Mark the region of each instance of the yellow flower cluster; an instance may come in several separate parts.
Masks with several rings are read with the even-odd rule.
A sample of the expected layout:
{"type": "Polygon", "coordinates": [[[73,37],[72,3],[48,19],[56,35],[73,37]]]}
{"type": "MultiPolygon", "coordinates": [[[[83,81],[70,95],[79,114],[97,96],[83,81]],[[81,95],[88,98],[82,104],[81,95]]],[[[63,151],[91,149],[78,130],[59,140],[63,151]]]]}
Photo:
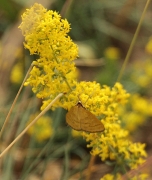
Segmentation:
{"type": "MultiPolygon", "coordinates": [[[[60,15],[52,11],[48,11],[39,4],[35,4],[32,8],[27,10],[22,17],[23,22],[20,27],[25,38],[26,43],[24,44],[26,48],[30,50],[30,53],[39,55],[39,59],[33,62],[33,68],[27,81],[26,80],[26,85],[30,84],[32,87],[38,98],[44,99],[42,109],[43,109],[55,98],[57,94],[64,92],[65,94],[60,100],[53,105],[53,108],[62,107],[69,110],[72,106],[76,105],[79,100],[85,108],[95,115],[104,124],[105,130],[103,133],[87,133],[83,132],[83,136],[89,144],[88,147],[92,147],[91,153],[94,155],[99,155],[103,161],[112,161],[116,167],[131,168],[135,168],[144,161],[143,159],[146,155],[144,150],[145,144],[133,143],[127,139],[128,131],[121,128],[118,113],[118,108],[126,103],[130,95],[126,92],[121,84],[117,83],[111,88],[105,85],[101,87],[99,83],[93,82],[77,82],[75,72],[75,66],[73,61],[77,56],[77,46],[75,45],[67,34],[70,28],[68,22],[65,20],[61,19],[60,15]]],[[[33,134],[35,130],[31,130],[33,134]]]]}
{"type": "Polygon", "coordinates": [[[131,77],[134,82],[141,87],[145,88],[146,87],[151,85],[152,77],[152,70],[151,72],[152,66],[152,61],[151,59],[147,59],[139,62],[136,62],[133,64],[133,68],[132,72],[133,72],[131,76],[133,77],[131,77]]]}
{"type": "Polygon", "coordinates": [[[122,121],[122,125],[131,132],[133,132],[135,130],[146,121],[148,117],[152,116],[152,105],[151,101],[147,100],[147,98],[146,97],[142,97],[138,94],[134,94],[130,96],[129,101],[126,107],[124,106],[119,107],[119,112],[120,118],[122,121]]]}
{"type": "Polygon", "coordinates": [[[122,129],[120,125],[120,121],[118,117],[118,109],[121,105],[126,103],[129,96],[129,94],[125,91],[120,83],[116,83],[112,89],[107,86],[100,87],[99,83],[93,82],[80,82],[72,92],[66,96],[65,95],[66,101],[58,102],[56,105],[60,106],[66,109],[69,109],[76,104],[80,100],[85,108],[94,114],[101,120],[105,127],[105,131],[102,133],[87,133],[83,132],[83,136],[90,144],[87,146],[92,148],[91,154],[95,155],[99,155],[103,161],[110,160],[115,162],[117,166],[122,164],[126,167],[135,168],[140,164],[144,163],[143,157],[146,157],[145,146],[144,144],[137,143],[133,143],[127,139],[128,131],[122,129]]]}
{"type": "Polygon", "coordinates": [[[135,176],[130,179],[132,180],[147,180],[149,176],[150,175],[143,173],[145,174],[140,174],[135,176]]]}
{"type": "MultiPolygon", "coordinates": [[[[106,174],[105,176],[100,179],[101,180],[122,180],[122,178],[120,174],[113,175],[111,174],[106,174]]],[[[147,174],[139,174],[135,176],[130,178],[130,177],[127,178],[130,180],[147,180],[148,176],[147,174]]]]}
{"type": "MultiPolygon", "coordinates": [[[[52,125],[51,127],[52,122],[51,118],[47,116],[44,116],[40,118],[39,119],[34,125],[29,128],[28,133],[29,135],[34,137],[38,142],[43,142],[43,141],[48,139],[52,136],[53,132],[52,125]]],[[[29,122],[30,123],[38,114],[33,114],[35,115],[31,115],[29,122]]]]}
{"type": "MultiPolygon", "coordinates": [[[[140,164],[144,163],[143,157],[146,157],[145,146],[144,144],[137,143],[133,143],[127,139],[128,137],[128,131],[122,129],[120,125],[120,121],[118,117],[118,107],[127,102],[129,95],[123,88],[120,83],[116,83],[112,89],[107,86],[100,87],[99,83],[91,82],[80,82],[77,86],[75,90],[68,96],[71,99],[67,101],[68,104],[72,103],[70,107],[76,104],[78,95],[80,94],[79,98],[84,106],[91,112],[97,116],[101,120],[105,127],[105,131],[102,133],[87,133],[83,132],[83,137],[87,139],[85,140],[90,143],[87,147],[92,147],[92,152],[91,150],[92,155],[99,155],[103,161],[111,160],[115,162],[116,166],[122,165],[126,167],[135,168],[140,164]]],[[[62,108],[66,103],[62,103],[62,108]]]]}
{"type": "Polygon", "coordinates": [[[25,48],[29,49],[30,53],[38,55],[40,58],[33,62],[34,67],[33,68],[28,79],[25,84],[26,85],[30,84],[33,88],[32,89],[34,93],[36,93],[37,97],[39,98],[52,100],[58,93],[63,92],[67,92],[72,89],[75,85],[75,67],[73,61],[78,55],[78,50],[77,45],[73,43],[69,36],[66,34],[70,31],[70,26],[67,20],[63,20],[60,15],[56,12],[49,10],[48,12],[42,5],[35,3],[31,8],[26,10],[22,17],[22,22],[19,27],[22,31],[22,32],[25,37],[25,42],[24,44],[25,48]]]}

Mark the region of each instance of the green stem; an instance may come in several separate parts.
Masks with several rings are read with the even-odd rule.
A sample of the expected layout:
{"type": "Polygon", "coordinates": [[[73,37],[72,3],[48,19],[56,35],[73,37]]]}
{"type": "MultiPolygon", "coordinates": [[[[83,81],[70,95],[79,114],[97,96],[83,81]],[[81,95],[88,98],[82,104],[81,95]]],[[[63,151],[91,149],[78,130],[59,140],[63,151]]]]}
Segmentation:
{"type": "Polygon", "coordinates": [[[24,79],[20,87],[16,96],[10,109],[4,123],[0,132],[0,139],[1,139],[3,131],[4,131],[4,129],[6,126],[8,122],[13,109],[20,94],[26,80],[29,74],[30,73],[33,66],[32,63],[28,70],[24,79]]]}
{"type": "Polygon", "coordinates": [[[134,46],[138,35],[139,33],[139,31],[141,27],[145,14],[149,5],[151,0],[147,0],[147,2],[144,9],[138,25],[135,33],[131,43],[128,51],[124,62],[120,71],[119,75],[117,79],[117,82],[120,82],[121,79],[125,69],[128,62],[134,46]]]}
{"type": "MultiPolygon", "coordinates": [[[[113,147],[109,144],[108,145],[110,149],[116,156],[118,161],[119,161],[119,158],[121,162],[122,160],[122,159],[113,147]]],[[[125,164],[123,163],[121,163],[121,169],[124,174],[128,173],[127,172],[126,167],[125,169],[125,164]]]]}
{"type": "Polygon", "coordinates": [[[15,144],[28,130],[32,125],[36,123],[39,118],[47,112],[56,101],[64,95],[65,94],[62,93],[58,94],[50,104],[36,117],[23,131],[19,134],[7,148],[0,154],[0,158],[15,144]]]}
{"type": "MultiPolygon", "coordinates": [[[[67,80],[66,77],[61,74],[62,79],[63,78],[70,90],[71,92],[72,90],[72,89],[67,80]]],[[[55,54],[53,49],[51,45],[51,48],[53,52],[54,57],[57,63],[59,64],[59,62],[56,56],[56,54],[55,54]]]]}

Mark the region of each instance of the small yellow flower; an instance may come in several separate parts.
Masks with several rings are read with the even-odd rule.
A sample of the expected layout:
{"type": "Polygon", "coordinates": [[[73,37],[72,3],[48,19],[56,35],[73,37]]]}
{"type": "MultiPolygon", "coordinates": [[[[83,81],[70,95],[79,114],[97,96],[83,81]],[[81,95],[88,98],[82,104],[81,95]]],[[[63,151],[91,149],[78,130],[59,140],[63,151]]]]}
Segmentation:
{"type": "Polygon", "coordinates": [[[120,50],[118,48],[114,47],[110,47],[106,48],[104,53],[105,57],[112,60],[116,60],[120,58],[120,50]]]}
{"type": "Polygon", "coordinates": [[[140,175],[135,175],[135,176],[130,179],[132,180],[147,180],[149,176],[148,174],[138,174],[140,175]]]}
{"type": "Polygon", "coordinates": [[[121,175],[117,173],[116,175],[111,174],[107,174],[103,176],[100,180],[120,180],[121,179],[121,175]]]}
{"type": "Polygon", "coordinates": [[[152,54],[152,38],[151,36],[145,48],[146,52],[149,52],[147,53],[152,54]]]}
{"type": "Polygon", "coordinates": [[[144,74],[140,76],[136,79],[137,84],[138,84],[142,87],[147,87],[149,85],[150,81],[149,77],[145,74],[144,74]]]}
{"type": "MultiPolygon", "coordinates": [[[[52,136],[53,132],[52,125],[51,127],[52,122],[51,118],[47,116],[42,116],[44,117],[40,117],[34,125],[29,128],[28,133],[29,135],[34,137],[38,142],[43,142],[43,141],[48,139],[52,136]]],[[[39,114],[35,114],[31,116],[29,122],[30,122],[39,114]]]]}
{"type": "Polygon", "coordinates": [[[24,76],[23,70],[23,66],[21,62],[18,63],[14,65],[12,70],[11,73],[10,78],[11,82],[17,84],[21,84],[22,81],[24,76]]]}
{"type": "Polygon", "coordinates": [[[132,72],[133,72],[131,76],[132,80],[138,85],[143,88],[145,88],[151,85],[152,74],[151,70],[152,66],[152,60],[150,59],[146,59],[144,60],[135,62],[133,65],[133,69],[132,72]]]}
{"type": "Polygon", "coordinates": [[[77,131],[72,129],[72,136],[75,137],[82,137],[82,132],[81,131],[77,131]]]}

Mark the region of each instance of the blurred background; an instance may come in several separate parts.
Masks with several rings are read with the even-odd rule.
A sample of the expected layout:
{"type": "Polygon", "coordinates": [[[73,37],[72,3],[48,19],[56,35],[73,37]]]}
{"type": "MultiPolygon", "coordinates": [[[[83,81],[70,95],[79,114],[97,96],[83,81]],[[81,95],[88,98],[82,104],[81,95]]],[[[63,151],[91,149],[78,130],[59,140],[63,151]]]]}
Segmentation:
{"type": "MultiPolygon", "coordinates": [[[[78,68],[79,80],[91,81],[95,80],[103,85],[113,86],[117,80],[123,62],[128,50],[138,24],[146,2],[142,0],[116,0],[112,1],[102,0],[41,0],[37,1],[23,0],[8,0],[6,1],[0,1],[0,127],[1,127],[25,75],[31,63],[36,57],[30,55],[28,50],[24,49],[23,44],[24,39],[18,26],[21,22],[21,16],[26,8],[30,8],[35,2],[41,4],[47,9],[55,10],[60,13],[63,18],[66,18],[71,25],[71,30],[69,34],[72,39],[79,47],[79,57],[75,62],[78,68]]],[[[3,159],[1,163],[0,179],[7,180],[25,179],[29,180],[50,179],[50,171],[52,180],[60,179],[64,180],[69,179],[83,179],[85,176],[90,157],[90,149],[86,149],[86,142],[78,132],[72,130],[66,125],[65,118],[66,111],[59,108],[55,111],[49,112],[19,141],[15,145],[3,159]]],[[[147,144],[146,149],[149,155],[152,153],[152,135],[151,131],[152,125],[151,119],[152,115],[152,104],[151,97],[152,93],[151,89],[152,85],[152,41],[151,37],[152,33],[152,4],[150,4],[145,17],[130,59],[121,81],[126,90],[131,93],[131,97],[128,103],[124,109],[120,109],[120,118],[122,121],[122,126],[130,131],[130,138],[134,141],[138,141],[147,144]]],[[[38,112],[42,102],[35,97],[32,92],[30,87],[24,88],[18,101],[11,115],[10,120],[3,134],[0,144],[1,150],[5,149],[38,112]]],[[[97,159],[92,172],[93,179],[100,179],[105,173],[110,172],[109,168],[102,164],[100,158],[97,159]]]]}

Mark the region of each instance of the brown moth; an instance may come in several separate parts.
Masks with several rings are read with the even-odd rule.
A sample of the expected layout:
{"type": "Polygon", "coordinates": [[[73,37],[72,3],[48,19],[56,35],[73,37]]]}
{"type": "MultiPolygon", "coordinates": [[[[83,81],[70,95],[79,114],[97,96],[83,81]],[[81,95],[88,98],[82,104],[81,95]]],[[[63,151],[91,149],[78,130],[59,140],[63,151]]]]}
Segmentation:
{"type": "Polygon", "coordinates": [[[67,124],[73,128],[74,129],[80,131],[84,131],[92,133],[99,132],[101,132],[105,130],[104,125],[100,122],[102,121],[98,120],[96,116],[89,111],[84,107],[83,106],[80,101],[68,111],[66,115],[66,120],[67,124]]]}

